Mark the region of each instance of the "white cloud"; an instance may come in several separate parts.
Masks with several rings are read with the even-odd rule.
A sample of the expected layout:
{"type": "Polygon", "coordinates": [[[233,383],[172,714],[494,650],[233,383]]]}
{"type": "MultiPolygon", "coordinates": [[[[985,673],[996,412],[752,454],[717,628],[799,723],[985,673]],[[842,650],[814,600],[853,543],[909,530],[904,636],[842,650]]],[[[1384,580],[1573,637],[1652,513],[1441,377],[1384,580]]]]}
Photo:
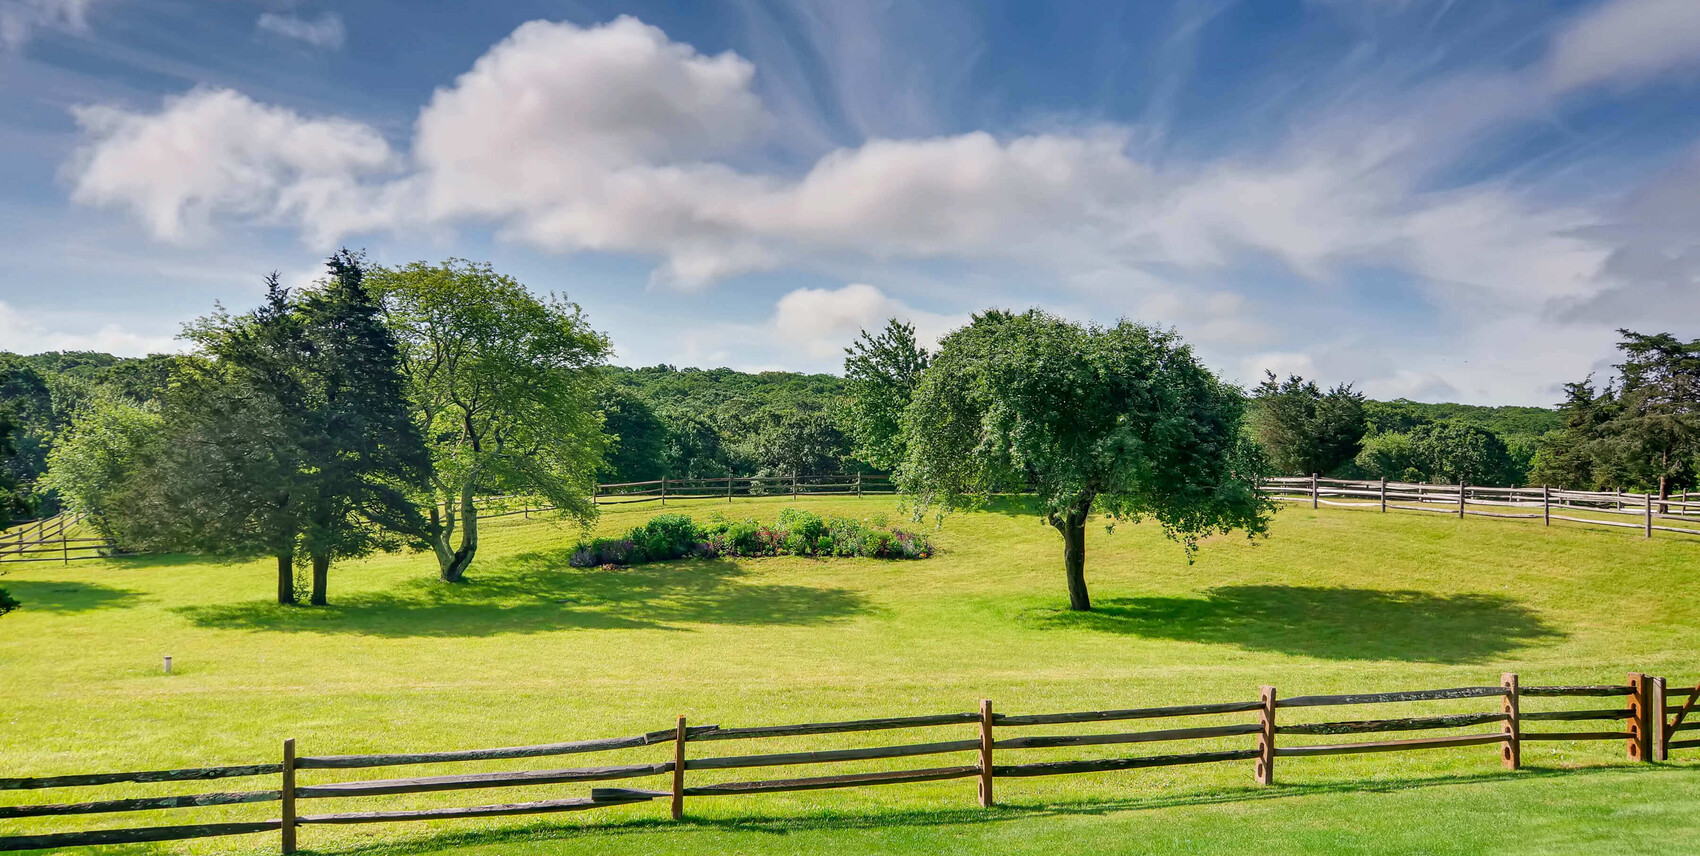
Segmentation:
{"type": "Polygon", "coordinates": [[[294,15],[267,12],[260,14],[255,26],[259,31],[302,42],[314,47],[324,49],[338,49],[344,45],[346,37],[345,26],[340,16],[332,12],[327,12],[312,20],[294,15]]]}
{"type": "Polygon", "coordinates": [[[87,11],[97,0],[0,0],[0,43],[11,49],[19,48],[41,29],[57,29],[79,32],[87,28],[87,11]]]}
{"type": "Polygon", "coordinates": [[[182,242],[205,234],[214,217],[231,215],[298,224],[322,243],[349,232],[391,222],[394,216],[378,211],[378,197],[356,185],[357,177],[390,168],[395,158],[387,142],[371,127],[339,118],[309,119],[289,110],[261,104],[228,89],[196,89],[181,97],[168,98],[159,113],[145,114],[104,106],[77,107],[74,116],[90,141],[67,166],[75,202],[131,210],[157,238],[182,242]]]}
{"type": "Polygon", "coordinates": [[[1547,62],[1551,86],[1561,91],[1599,83],[1634,84],[1674,68],[1691,67],[1700,61],[1700,4],[1690,0],[1611,0],[1579,16],[1554,37],[1547,62]]]}
{"type": "Polygon", "coordinates": [[[890,318],[915,325],[918,340],[926,345],[935,344],[944,334],[966,322],[967,318],[916,310],[872,285],[853,283],[837,289],[802,288],[789,292],[778,301],[773,321],[773,331],[814,359],[840,356],[862,330],[877,332],[890,318]]]}
{"type": "Polygon", "coordinates": [[[102,351],[122,356],[143,356],[147,354],[180,352],[184,348],[173,337],[138,334],[110,322],[90,333],[72,333],[51,329],[46,320],[14,308],[0,300],[0,349],[26,354],[63,350],[89,350],[102,351]]]}
{"type": "MultiPolygon", "coordinates": [[[[1127,291],[1117,305],[1220,347],[1249,372],[1257,362],[1309,367],[1389,391],[1476,393],[1493,385],[1480,367],[1495,340],[1470,338],[1500,315],[1515,319],[1519,334],[1579,325],[1592,343],[1604,322],[1560,310],[1582,306],[1659,266],[1674,289],[1692,289],[1692,268],[1660,264],[1693,244],[1636,240],[1636,223],[1657,222],[1659,215],[1553,202],[1508,183],[1479,182],[1438,192],[1430,188],[1475,145],[1514,124],[1543,119],[1566,91],[1600,82],[1635,83],[1689,64],[1700,51],[1693,0],[1614,0],[1561,27],[1542,56],[1519,71],[1452,76],[1371,102],[1344,102],[1255,153],[1202,162],[1144,157],[1142,129],[1126,126],[1067,127],[1006,137],[981,132],[863,141],[793,170],[763,164],[775,119],[755,93],[756,67],[731,52],[707,56],[628,16],[594,27],[536,21],[521,26],[421,107],[408,154],[397,154],[373,127],[344,118],[308,117],[225,90],[195,90],[152,114],[92,106],[77,111],[90,143],[66,169],[78,202],[129,209],[159,237],[184,241],[224,218],[297,226],[317,248],[353,233],[491,224],[502,236],[553,251],[610,251],[655,258],[657,281],[692,288],[750,271],[789,267],[838,274],[838,265],[912,259],[962,261],[1019,270],[1087,291],[1127,291]],[[1323,308],[1345,273],[1364,268],[1394,272],[1478,363],[1442,365],[1426,354],[1413,366],[1381,358],[1382,343],[1364,335],[1296,341],[1308,319],[1290,303],[1257,301],[1262,282],[1224,284],[1234,271],[1275,269],[1320,290],[1309,295],[1323,308]]],[[[830,358],[859,330],[896,313],[924,325],[929,319],[874,286],[792,291],[777,305],[773,331],[814,359],[830,358]]],[[[1504,377],[1562,373],[1549,354],[1523,353],[1504,377]]],[[[1680,211],[1691,195],[1641,207],[1680,211]]]]}

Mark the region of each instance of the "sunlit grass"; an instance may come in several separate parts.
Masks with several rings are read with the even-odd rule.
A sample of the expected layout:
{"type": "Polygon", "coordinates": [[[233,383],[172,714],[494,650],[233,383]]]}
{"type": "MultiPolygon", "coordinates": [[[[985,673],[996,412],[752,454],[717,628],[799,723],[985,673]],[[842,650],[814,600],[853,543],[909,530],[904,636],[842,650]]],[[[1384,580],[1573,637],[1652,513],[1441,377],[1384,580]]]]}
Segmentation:
{"type": "MultiPolygon", "coordinates": [[[[1211,539],[1193,564],[1152,525],[1089,532],[1088,576],[1098,609],[1088,616],[1065,611],[1058,535],[1015,507],[945,519],[936,558],[918,561],[782,558],[664,563],[610,571],[567,566],[576,529],[518,515],[491,522],[468,584],[438,584],[428,555],[383,556],[334,568],[329,609],[283,608],[267,602],[275,585],[270,564],[220,565],[178,557],[22,566],[0,582],[26,606],[0,621],[0,777],[275,760],[283,737],[297,738],[302,754],[452,749],[624,735],[670,727],[675,716],[728,726],[971,710],[983,695],[1010,713],[1250,699],[1267,682],[1286,695],[1491,684],[1506,670],[1531,683],[1620,682],[1630,669],[1700,680],[1700,540],[1514,521],[1345,510],[1284,509],[1267,540],[1211,539]],[[174,675],[161,675],[161,655],[174,656],[174,675]]],[[[1215,852],[1674,852],[1700,835],[1700,765],[1629,767],[1618,743],[1525,745],[1525,772],[1500,774],[1493,747],[1281,762],[1277,788],[1254,788],[1249,763],[999,782],[1000,809],[976,809],[973,781],[690,801],[687,824],[671,824],[661,803],[552,818],[304,829],[303,846],[321,851],[402,853],[1215,852]]],[[[585,795],[584,784],[304,803],[303,812],[486,803],[585,795]]],[[[275,815],[275,805],[157,814],[0,822],[0,833],[275,815]]],[[[971,728],[691,746],[693,753],[731,754],[967,737],[971,728]]],[[[614,755],[360,772],[372,777],[665,760],[668,746],[614,755]]],[[[111,852],[275,852],[274,835],[123,848],[111,852]]],[[[1185,744],[1000,754],[1000,762],[1207,749],[1185,744]]],[[[822,513],[902,518],[891,499],[799,501],[822,513]]],[[[1349,710],[1343,718],[1484,709],[1480,701],[1349,710]]],[[[689,506],[771,519],[790,498],[689,506]]],[[[101,789],[102,797],[239,788],[242,782],[101,789]]],[[[661,509],[608,511],[597,529],[617,533],[661,509]]],[[[0,803],[93,798],[93,791],[14,792],[0,803]]],[[[973,763],[970,756],[938,756],[836,769],[973,763]]],[[[707,781],[805,773],[750,770],[691,776],[707,781]]],[[[352,777],[335,771],[308,771],[303,784],[352,777]]]]}

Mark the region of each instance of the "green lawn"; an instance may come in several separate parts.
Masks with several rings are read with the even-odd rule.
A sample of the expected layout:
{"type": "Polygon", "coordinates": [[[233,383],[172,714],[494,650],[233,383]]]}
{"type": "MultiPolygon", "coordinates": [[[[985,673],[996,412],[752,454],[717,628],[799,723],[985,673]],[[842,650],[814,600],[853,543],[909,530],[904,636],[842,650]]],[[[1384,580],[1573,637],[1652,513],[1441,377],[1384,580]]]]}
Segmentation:
{"type": "MultiPolygon", "coordinates": [[[[469,748],[625,735],[670,727],[675,716],[731,726],[972,710],[983,696],[1007,714],[1253,699],[1262,683],[1286,695],[1493,684],[1508,669],[1530,684],[1622,682],[1626,670],[1700,680],[1700,541],[1526,522],[1288,507],[1267,540],[1209,540],[1193,564],[1151,524],[1089,533],[1088,575],[1098,609],[1088,616],[1064,613],[1059,536],[1027,515],[993,512],[948,517],[936,537],[940,555],[923,561],[773,559],[681,562],[610,571],[568,568],[575,529],[515,516],[490,523],[469,584],[439,585],[428,555],[387,556],[334,568],[329,609],[277,608],[269,563],[229,566],[172,558],[22,566],[0,581],[26,606],[0,621],[0,777],[272,761],[290,736],[304,755],[469,748]],[[175,675],[159,673],[165,653],[175,657],[175,675]]],[[[1524,745],[1525,771],[1500,772],[1495,747],[1280,761],[1276,787],[1254,787],[1250,762],[998,782],[1000,808],[976,808],[973,780],[689,801],[686,823],[667,821],[665,801],[564,816],[302,829],[304,849],[368,854],[719,853],[1502,853],[1689,852],[1700,837],[1700,762],[1630,766],[1617,742],[1524,745]]],[[[303,813],[502,802],[585,795],[585,784],[301,803],[303,813]]],[[[276,805],[0,822],[0,834],[275,816],[276,805]]],[[[971,726],[931,730],[692,745],[692,753],[767,752],[971,737],[971,726]]],[[[667,745],[604,755],[358,772],[369,778],[667,760],[667,745]]],[[[1,804],[276,786],[273,779],[0,794],[1,804]]],[[[1214,743],[1000,752],[999,763],[1249,747],[1250,737],[1214,743]]],[[[276,834],[109,849],[112,853],[275,853],[276,834]]],[[[1488,709],[1481,701],[1292,711],[1294,721],[1488,709]]],[[[798,501],[824,513],[903,519],[890,499],[798,501]]],[[[973,763],[966,754],[833,766],[833,772],[973,763]]],[[[691,773],[693,783],[809,773],[792,769],[691,773]]],[[[1173,719],[1160,725],[1061,726],[1023,731],[1047,734],[1208,724],[1173,719]]],[[[656,511],[608,511],[597,528],[612,534],[656,511]]],[[[739,501],[729,511],[771,519],[788,500],[739,501]]],[[[303,771],[303,785],[351,777],[347,771],[303,771]]],[[[1525,710],[1560,708],[1562,700],[1528,700],[1525,710]]]]}

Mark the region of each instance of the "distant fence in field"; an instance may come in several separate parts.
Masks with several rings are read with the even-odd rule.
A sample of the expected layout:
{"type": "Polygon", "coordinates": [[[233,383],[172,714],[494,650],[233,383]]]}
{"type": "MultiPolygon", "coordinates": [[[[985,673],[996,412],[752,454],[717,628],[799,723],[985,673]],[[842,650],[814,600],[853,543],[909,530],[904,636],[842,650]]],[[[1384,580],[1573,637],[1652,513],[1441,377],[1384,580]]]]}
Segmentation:
{"type": "Polygon", "coordinates": [[[846,474],[771,476],[732,476],[668,479],[598,485],[594,497],[596,504],[616,504],[657,501],[664,505],[667,500],[716,499],[730,500],[736,497],[866,496],[896,494],[896,489],[889,475],[852,473],[846,474]]]}
{"type": "Polygon", "coordinates": [[[76,528],[86,520],[87,515],[66,512],[46,518],[22,522],[0,533],[0,564],[24,562],[53,562],[68,563],[76,560],[105,557],[114,551],[115,546],[109,539],[76,534],[76,528]]]}
{"type": "Polygon", "coordinates": [[[276,819],[37,833],[0,837],[0,851],[163,841],[278,831],[283,854],[295,852],[300,826],[436,820],[569,812],[667,799],[674,820],[682,818],[687,799],[974,778],[980,806],[992,806],[997,779],[1114,772],[1184,765],[1250,761],[1255,782],[1273,784],[1278,761],[1318,756],[1493,746],[1504,768],[1517,769],[1523,742],[1623,741],[1630,761],[1670,760],[1670,753],[1700,748],[1700,739],[1674,739],[1700,728],[1700,721],[1687,721],[1700,699],[1700,686],[1668,692],[1666,679],[1631,672],[1623,685],[1521,686],[1517,674],[1505,673],[1498,685],[1358,694],[1280,696],[1274,686],[1262,687],[1258,698],[1232,702],[1151,708],[1012,715],[994,712],[991,700],[982,700],[977,711],[832,722],[744,727],[689,725],[682,715],[670,727],[634,736],[491,749],[350,755],[299,755],[294,739],[284,740],[278,760],[232,766],[0,779],[0,791],[94,787],[119,783],[175,782],[276,776],[277,787],[259,790],[0,806],[0,819],[32,818],[279,802],[276,819]],[[302,813],[302,804],[374,796],[639,779],[661,779],[656,787],[591,787],[587,796],[512,803],[397,810],[302,813]],[[667,756],[612,765],[377,779],[300,781],[303,771],[331,771],[548,757],[640,749],[667,744],[667,756]],[[688,750],[703,743],[861,732],[969,728],[970,732],[953,739],[861,748],[703,755],[688,750]],[[691,783],[688,772],[786,767],[938,755],[967,756],[953,765],[857,773],[691,783]],[[1475,699],[1490,703],[1488,711],[1329,721],[1297,721],[1293,710],[1475,699]],[[1210,744],[1210,748],[1176,754],[999,763],[1011,753],[1074,747],[1177,742],[1210,744]],[[1126,732],[1026,735],[1030,727],[1201,717],[1211,724],[1126,732]],[[1443,736],[1348,742],[1313,742],[1342,735],[1451,731],[1443,736]],[[1592,708],[1526,710],[1554,698],[1599,699],[1592,708]],[[1621,724],[1609,730],[1555,731],[1542,726],[1581,722],[1621,724]]]}
{"type": "Polygon", "coordinates": [[[1259,490],[1282,502],[1307,503],[1314,509],[1320,506],[1426,512],[1463,516],[1539,520],[1550,526],[1555,521],[1641,530],[1646,538],[1656,531],[1700,536],[1700,501],[1689,501],[1686,490],[1679,497],[1661,498],[1655,494],[1618,491],[1577,491],[1540,487],[1491,487],[1468,485],[1445,485],[1363,480],[1330,479],[1314,476],[1264,479],[1259,490]]]}

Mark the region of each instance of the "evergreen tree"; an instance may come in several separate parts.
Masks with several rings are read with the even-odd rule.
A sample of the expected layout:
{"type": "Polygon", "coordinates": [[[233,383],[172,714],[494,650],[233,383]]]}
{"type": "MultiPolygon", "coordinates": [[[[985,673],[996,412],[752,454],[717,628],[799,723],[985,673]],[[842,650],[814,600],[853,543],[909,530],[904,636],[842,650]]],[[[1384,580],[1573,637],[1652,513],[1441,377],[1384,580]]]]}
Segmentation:
{"type": "Polygon", "coordinates": [[[1365,398],[1348,384],[1340,384],[1325,392],[1314,382],[1293,374],[1281,382],[1273,372],[1267,372],[1266,378],[1253,393],[1252,429],[1276,470],[1289,475],[1329,474],[1358,455],[1367,427],[1364,410],[1365,398]]]}

